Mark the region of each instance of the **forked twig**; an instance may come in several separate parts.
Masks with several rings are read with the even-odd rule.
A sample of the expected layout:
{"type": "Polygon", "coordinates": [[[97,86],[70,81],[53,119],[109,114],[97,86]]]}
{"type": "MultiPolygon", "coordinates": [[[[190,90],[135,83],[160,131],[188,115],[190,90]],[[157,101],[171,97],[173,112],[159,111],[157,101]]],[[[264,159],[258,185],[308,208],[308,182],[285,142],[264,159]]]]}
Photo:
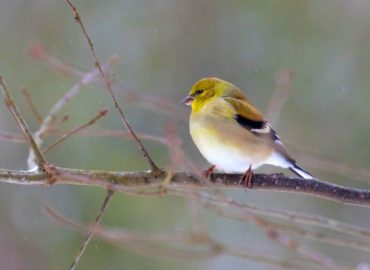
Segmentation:
{"type": "Polygon", "coordinates": [[[52,143],[42,150],[44,154],[45,154],[55,147],[56,146],[64,141],[74,134],[79,132],[80,131],[93,124],[101,118],[105,116],[107,114],[108,110],[109,109],[104,109],[99,112],[99,114],[92,119],[90,120],[86,123],[75,128],[68,132],[64,134],[58,139],[52,143]]]}
{"type": "MultiPolygon", "coordinates": [[[[95,68],[94,70],[86,74],[74,85],[54,104],[41,123],[39,128],[33,135],[35,141],[38,146],[42,145],[44,135],[48,130],[53,122],[55,118],[57,113],[63,108],[65,104],[69,102],[73,97],[77,95],[81,88],[93,80],[99,73],[95,68]]],[[[35,155],[34,151],[30,151],[28,157],[28,163],[29,167],[33,167],[34,159],[34,155],[35,155]]],[[[112,58],[105,64],[103,66],[104,69],[107,68],[115,62],[117,58],[112,58]]]]}

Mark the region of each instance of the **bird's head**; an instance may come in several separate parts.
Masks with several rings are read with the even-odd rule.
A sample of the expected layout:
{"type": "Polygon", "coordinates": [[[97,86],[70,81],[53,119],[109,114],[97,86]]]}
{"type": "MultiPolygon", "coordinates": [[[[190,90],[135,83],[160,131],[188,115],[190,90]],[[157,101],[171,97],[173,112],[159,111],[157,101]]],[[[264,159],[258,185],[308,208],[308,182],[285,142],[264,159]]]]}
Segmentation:
{"type": "Polygon", "coordinates": [[[223,96],[233,89],[238,89],[234,85],[228,82],[215,77],[210,77],[208,78],[204,78],[196,82],[192,87],[188,95],[182,100],[182,104],[191,105],[193,111],[197,111],[201,109],[206,103],[216,98],[223,96]]]}

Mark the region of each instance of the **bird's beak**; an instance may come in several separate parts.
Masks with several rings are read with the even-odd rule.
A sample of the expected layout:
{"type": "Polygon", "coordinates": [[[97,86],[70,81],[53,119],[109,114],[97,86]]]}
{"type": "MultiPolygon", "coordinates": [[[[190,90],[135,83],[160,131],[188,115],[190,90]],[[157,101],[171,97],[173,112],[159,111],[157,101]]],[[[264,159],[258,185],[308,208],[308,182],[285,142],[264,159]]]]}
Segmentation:
{"type": "Polygon", "coordinates": [[[193,97],[189,95],[185,97],[181,102],[181,103],[189,106],[192,102],[194,99],[194,97],[193,97]]]}

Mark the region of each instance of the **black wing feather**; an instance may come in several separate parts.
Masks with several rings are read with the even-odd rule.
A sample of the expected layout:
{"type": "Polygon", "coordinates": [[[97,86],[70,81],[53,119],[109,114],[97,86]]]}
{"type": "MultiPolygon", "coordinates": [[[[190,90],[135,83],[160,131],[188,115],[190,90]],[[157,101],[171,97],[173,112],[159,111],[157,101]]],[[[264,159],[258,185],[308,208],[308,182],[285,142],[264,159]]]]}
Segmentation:
{"type": "Polygon", "coordinates": [[[255,135],[259,137],[268,137],[272,139],[272,140],[276,142],[280,141],[280,139],[276,133],[270,126],[268,122],[264,120],[260,121],[253,120],[249,119],[237,114],[234,119],[243,127],[255,135]]]}
{"type": "Polygon", "coordinates": [[[237,114],[235,118],[235,119],[240,125],[249,130],[254,129],[261,129],[265,126],[265,122],[267,121],[257,121],[246,118],[238,114],[237,114]]]}

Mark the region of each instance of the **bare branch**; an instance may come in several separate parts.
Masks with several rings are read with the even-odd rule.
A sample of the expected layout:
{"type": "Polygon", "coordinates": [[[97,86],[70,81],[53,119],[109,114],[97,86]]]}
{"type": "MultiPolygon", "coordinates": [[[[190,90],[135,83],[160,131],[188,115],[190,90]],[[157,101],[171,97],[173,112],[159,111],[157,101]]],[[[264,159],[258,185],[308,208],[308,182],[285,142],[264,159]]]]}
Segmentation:
{"type": "Polygon", "coordinates": [[[104,72],[101,66],[95,51],[94,46],[90,38],[82,21],[79,13],[76,7],[68,0],[66,0],[67,4],[69,5],[71,9],[76,22],[78,23],[83,33],[83,34],[87,41],[90,49],[92,53],[95,63],[94,63],[103,79],[105,86],[108,91],[121,118],[122,123],[127,129],[135,141],[142,154],[149,164],[153,172],[160,172],[159,168],[156,165],[149,155],[143,144],[133,129],[128,121],[113,92],[110,81],[104,72]]]}
{"type": "Polygon", "coordinates": [[[38,170],[43,170],[43,166],[45,165],[46,161],[36,142],[29,129],[27,124],[21,115],[15,103],[11,94],[4,81],[2,76],[0,74],[0,84],[1,84],[6,104],[17,123],[22,132],[35,155],[35,160],[37,167],[38,170]]]}
{"type": "MultiPolygon", "coordinates": [[[[349,204],[361,206],[370,206],[370,190],[350,188],[315,179],[306,179],[290,177],[280,174],[256,174],[252,180],[251,190],[269,190],[300,193],[334,201],[345,204],[349,204]]],[[[151,185],[160,185],[167,174],[164,172],[154,175],[150,172],[118,172],[96,171],[83,170],[55,167],[56,172],[60,178],[55,184],[68,184],[98,186],[119,191],[125,191],[131,187],[151,187],[151,185]]],[[[0,182],[5,182],[26,185],[43,185],[47,183],[47,174],[40,172],[28,172],[0,169],[0,182]]],[[[213,174],[210,179],[216,188],[244,188],[244,183],[239,181],[241,175],[235,174],[213,174]]],[[[174,187],[181,185],[202,188],[206,188],[202,180],[189,173],[183,172],[173,173],[171,183],[176,184],[174,187]]]]}

